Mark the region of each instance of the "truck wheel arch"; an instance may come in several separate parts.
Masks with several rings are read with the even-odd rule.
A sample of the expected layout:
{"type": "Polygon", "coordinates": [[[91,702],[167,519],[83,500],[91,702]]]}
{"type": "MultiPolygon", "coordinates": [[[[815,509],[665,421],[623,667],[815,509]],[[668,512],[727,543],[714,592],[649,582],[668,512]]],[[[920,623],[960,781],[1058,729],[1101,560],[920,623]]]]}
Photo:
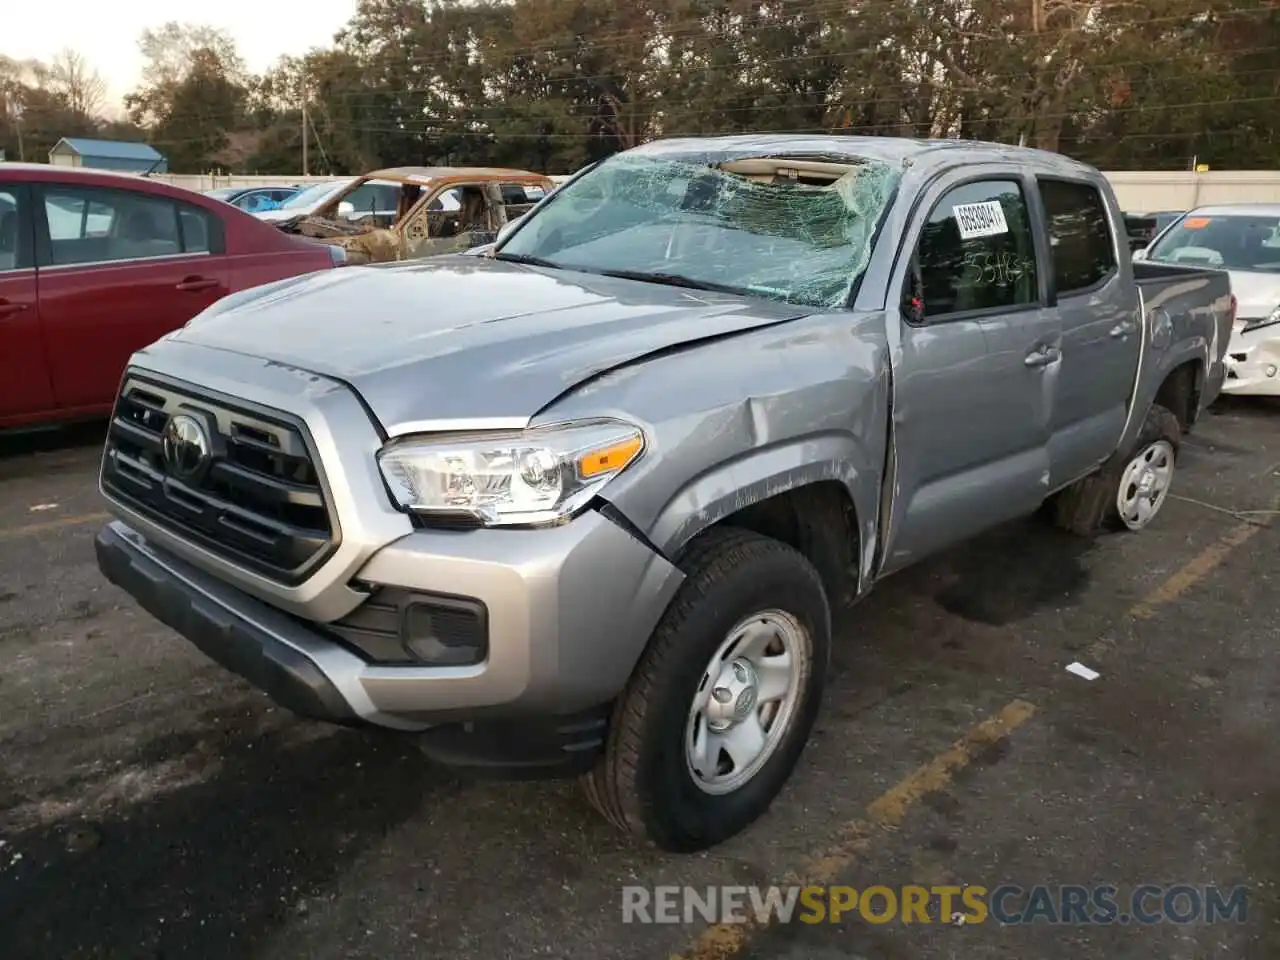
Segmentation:
{"type": "Polygon", "coordinates": [[[1202,392],[1206,370],[1202,360],[1196,358],[1183,361],[1175,366],[1168,372],[1158,388],[1153,403],[1169,410],[1176,416],[1182,429],[1185,433],[1196,422],[1199,412],[1199,399],[1202,392]]]}
{"type": "Polygon", "coordinates": [[[694,538],[712,527],[723,526],[750,530],[794,547],[817,568],[829,597],[837,605],[855,596],[864,581],[868,560],[863,545],[874,542],[874,531],[864,529],[864,520],[876,518],[879,475],[869,469],[859,469],[846,459],[829,459],[830,448],[807,462],[796,455],[802,445],[811,457],[814,443],[825,446],[836,438],[811,438],[804,442],[768,451],[755,451],[749,458],[731,463],[698,478],[670,500],[651,528],[653,543],[677,565],[694,538]]]}

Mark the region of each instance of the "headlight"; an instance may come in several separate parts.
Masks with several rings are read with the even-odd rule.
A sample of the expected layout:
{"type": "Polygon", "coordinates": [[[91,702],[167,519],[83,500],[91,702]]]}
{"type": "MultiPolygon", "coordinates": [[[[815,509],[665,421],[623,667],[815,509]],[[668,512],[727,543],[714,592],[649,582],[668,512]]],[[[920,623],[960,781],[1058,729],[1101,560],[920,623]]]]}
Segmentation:
{"type": "Polygon", "coordinates": [[[1248,332],[1276,324],[1280,324],[1280,307],[1278,307],[1265,318],[1252,320],[1246,323],[1241,332],[1248,332]]]}
{"type": "Polygon", "coordinates": [[[644,433],[634,425],[614,420],[594,420],[512,432],[441,436],[419,436],[391,442],[378,453],[379,466],[393,497],[401,508],[429,517],[469,516],[489,526],[554,523],[571,517],[603,487],[640,456],[644,448],[644,433]]]}

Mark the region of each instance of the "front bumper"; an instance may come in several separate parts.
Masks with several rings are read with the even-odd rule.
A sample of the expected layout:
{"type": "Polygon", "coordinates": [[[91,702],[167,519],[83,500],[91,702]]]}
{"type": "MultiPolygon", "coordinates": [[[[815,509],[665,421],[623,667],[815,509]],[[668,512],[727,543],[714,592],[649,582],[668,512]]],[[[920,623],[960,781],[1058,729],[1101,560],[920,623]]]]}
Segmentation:
{"type": "Polygon", "coordinates": [[[676,568],[617,525],[592,510],[569,524],[537,531],[492,530],[412,534],[376,553],[357,577],[361,583],[427,593],[443,591],[478,602],[487,610],[487,648],[484,661],[468,666],[388,665],[374,662],[357,648],[334,639],[324,628],[258,600],[162,549],[122,522],[111,522],[95,540],[99,567],[110,581],[133,596],[144,608],[225,667],[238,674],[299,715],[339,723],[366,723],[400,730],[419,730],[446,723],[574,715],[610,702],[624,686],[651,633],[683,577],[676,568]]]}
{"type": "Polygon", "coordinates": [[[1235,395],[1251,395],[1280,396],[1280,327],[1274,325],[1247,332],[1235,332],[1224,361],[1227,373],[1222,389],[1223,393],[1235,395]]]}

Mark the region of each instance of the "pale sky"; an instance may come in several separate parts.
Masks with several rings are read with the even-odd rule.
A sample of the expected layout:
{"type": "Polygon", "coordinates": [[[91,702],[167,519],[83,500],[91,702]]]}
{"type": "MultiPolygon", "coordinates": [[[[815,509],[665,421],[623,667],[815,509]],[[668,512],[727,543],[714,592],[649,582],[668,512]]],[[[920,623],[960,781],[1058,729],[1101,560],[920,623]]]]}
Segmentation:
{"type": "Polygon", "coordinates": [[[121,98],[135,86],[142,66],[137,41],[143,30],[171,20],[224,28],[233,38],[249,70],[260,73],[283,55],[300,55],[317,46],[330,46],[334,34],[353,16],[357,0],[215,0],[201,3],[190,0],[127,0],[121,4],[103,0],[14,0],[15,7],[6,15],[0,33],[0,54],[19,60],[34,58],[49,61],[61,48],[70,47],[81,53],[98,71],[108,85],[107,106],[114,113],[122,109],[121,98]]]}

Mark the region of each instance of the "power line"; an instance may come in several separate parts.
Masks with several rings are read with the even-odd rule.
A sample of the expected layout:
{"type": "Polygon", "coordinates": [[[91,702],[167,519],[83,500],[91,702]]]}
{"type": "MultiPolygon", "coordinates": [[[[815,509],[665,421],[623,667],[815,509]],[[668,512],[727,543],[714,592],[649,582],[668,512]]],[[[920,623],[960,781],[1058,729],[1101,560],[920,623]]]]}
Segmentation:
{"type": "MultiPolygon", "coordinates": [[[[851,102],[841,97],[832,101],[830,92],[821,94],[821,100],[794,97],[771,104],[756,104],[734,107],[715,107],[714,115],[763,114],[778,110],[815,109],[836,110],[863,105],[869,101],[851,102]]],[[[629,101],[624,105],[633,110],[672,115],[697,110],[699,106],[683,101],[674,103],[669,97],[653,97],[629,101]]],[[[497,104],[451,118],[456,123],[482,123],[501,122],[510,118],[512,114],[502,111],[497,104]]],[[[555,119],[572,122],[587,122],[603,119],[599,109],[585,112],[560,113],[555,119]]],[[[1144,89],[1148,83],[1155,88],[1165,83],[1163,78],[1138,78],[1120,80],[1131,91],[1144,89]]],[[[1030,118],[1018,118],[999,115],[992,118],[1013,122],[1020,119],[1071,117],[1079,115],[1081,108],[1057,113],[1038,113],[1030,118]]],[[[905,90],[914,93],[934,85],[919,83],[902,83],[880,88],[875,92],[882,93],[886,90],[905,90]]],[[[1136,104],[1131,107],[1096,106],[1092,108],[1108,113],[1123,109],[1157,109],[1159,105],[1136,104]]],[[[1280,75],[1280,67],[1238,72],[1236,77],[1270,74],[1280,75]]],[[[1165,62],[1166,56],[1129,61],[1134,64],[1165,62]]],[[[1210,102],[1215,106],[1225,103],[1246,103],[1249,99],[1236,99],[1210,102]]],[[[1280,46],[1273,45],[1263,48],[1258,48],[1257,52],[1272,52],[1280,50],[1280,46]]],[[[1003,78],[999,75],[983,78],[996,85],[1003,78]]],[[[882,97],[872,103],[895,102],[892,98],[882,97]]],[[[856,129],[878,129],[874,126],[864,126],[856,129]]],[[[1189,105],[1179,102],[1178,107],[1189,105]]]]}
{"type": "MultiPolygon", "coordinates": [[[[577,141],[597,138],[608,135],[573,132],[543,134],[514,131],[486,130],[451,131],[452,135],[482,139],[540,139],[577,141]]],[[[861,130],[862,135],[874,137],[880,128],[876,126],[837,128],[825,126],[805,128],[761,129],[755,131],[762,134],[797,135],[858,136],[861,130]]],[[[1181,110],[1191,107],[1206,107],[1245,103],[1280,103],[1280,95],[1232,100],[1202,101],[1190,103],[1176,103],[1128,108],[1129,111],[1181,110]]],[[[1125,134],[1126,139],[1171,139],[1227,135],[1235,131],[1172,131],[1137,134],[1125,134]]],[[[415,138],[428,135],[428,131],[417,131],[396,127],[349,126],[341,128],[348,131],[381,134],[415,138]]],[[[1077,114],[1065,112],[1057,114],[1042,113],[1019,117],[995,117],[994,122],[1013,123],[1023,122],[1033,119],[1064,119],[1077,114]]],[[[691,130],[677,131],[662,131],[657,139],[672,139],[680,137],[707,137],[733,134],[691,130]]],[[[158,146],[182,145],[201,141],[197,138],[190,139],[150,140],[152,144],[158,146]]],[[[1127,112],[1124,107],[1110,113],[1127,112]]]]}
{"type": "MultiPolygon", "coordinates": [[[[951,24],[945,26],[966,39],[980,38],[1001,42],[1033,37],[1050,38],[1066,33],[1100,36],[1103,28],[1136,28],[1165,24],[1186,24],[1196,16],[1204,16],[1204,24],[1237,18],[1272,17],[1278,11],[1268,7],[1235,7],[1196,15],[1184,14],[1124,19],[1107,19],[1089,35],[1082,30],[1063,31],[1050,28],[1042,30],[989,31],[985,32],[951,24]]],[[[549,55],[578,53],[584,50],[616,49],[620,52],[633,52],[637,41],[647,37],[647,32],[632,29],[611,34],[597,34],[584,41],[577,39],[567,43],[500,51],[508,60],[549,55]]],[[[749,28],[749,21],[757,20],[769,25],[784,26],[781,22],[773,20],[768,10],[762,8],[754,16],[742,14],[742,20],[719,29],[709,28],[701,23],[668,30],[661,35],[664,42],[682,39],[710,39],[740,35],[749,28]]],[[[803,15],[820,24],[817,14],[843,14],[856,18],[860,13],[887,10],[898,12],[911,7],[911,0],[869,0],[852,6],[848,0],[815,0],[804,8],[803,15]]],[[[456,58],[447,55],[434,54],[418,57],[398,57],[398,63],[456,67],[456,58]]],[[[1101,9],[1133,9],[1134,4],[1125,0],[1096,5],[1101,9]]],[[[921,23],[933,23],[912,10],[921,23]]],[[[596,78],[611,77],[615,74],[604,74],[596,78]]],[[[431,24],[429,16],[424,23],[431,24]]]]}

